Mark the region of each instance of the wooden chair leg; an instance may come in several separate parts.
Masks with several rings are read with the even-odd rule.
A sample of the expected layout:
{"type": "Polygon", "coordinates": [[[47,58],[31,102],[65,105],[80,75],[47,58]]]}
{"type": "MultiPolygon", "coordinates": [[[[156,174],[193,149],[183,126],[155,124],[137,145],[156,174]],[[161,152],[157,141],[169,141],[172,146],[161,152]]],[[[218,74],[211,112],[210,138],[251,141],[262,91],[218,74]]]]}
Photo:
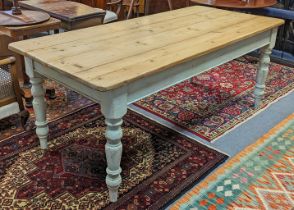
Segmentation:
{"type": "Polygon", "coordinates": [[[186,0],[186,7],[189,7],[190,5],[190,0],[186,0]]]}
{"type": "Polygon", "coordinates": [[[145,0],[144,5],[144,15],[149,15],[149,14],[150,0],[145,0]]]}
{"type": "Polygon", "coordinates": [[[173,10],[173,8],[171,0],[167,0],[168,2],[169,10],[173,10]]]}
{"type": "Polygon", "coordinates": [[[46,87],[46,95],[47,95],[49,99],[55,99],[56,98],[55,89],[53,88],[49,88],[47,89],[46,87]]]}
{"type": "Polygon", "coordinates": [[[25,125],[29,117],[29,112],[27,110],[23,110],[19,112],[18,115],[20,117],[21,123],[23,130],[25,127],[25,125]]]}
{"type": "Polygon", "coordinates": [[[139,7],[140,6],[136,6],[136,16],[139,17],[140,16],[139,7]]]}
{"type": "Polygon", "coordinates": [[[31,96],[29,97],[25,97],[25,107],[28,108],[32,108],[33,107],[32,100],[33,102],[33,97],[31,96]]]}
{"type": "Polygon", "coordinates": [[[135,1],[136,0],[131,0],[131,2],[129,6],[128,14],[127,15],[127,19],[130,19],[132,17],[133,9],[135,1]]]}

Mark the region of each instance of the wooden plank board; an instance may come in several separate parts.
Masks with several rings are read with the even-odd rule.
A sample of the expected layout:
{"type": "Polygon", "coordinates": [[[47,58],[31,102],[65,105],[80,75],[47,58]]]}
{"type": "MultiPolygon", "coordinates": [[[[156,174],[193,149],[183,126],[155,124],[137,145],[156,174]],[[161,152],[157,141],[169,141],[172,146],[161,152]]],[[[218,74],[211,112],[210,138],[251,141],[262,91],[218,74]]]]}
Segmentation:
{"type": "MultiPolygon", "coordinates": [[[[161,13],[154,15],[137,18],[128,20],[128,24],[123,24],[123,25],[119,22],[104,25],[98,28],[94,27],[83,29],[76,31],[71,31],[71,36],[65,33],[58,34],[58,39],[52,39],[52,37],[46,36],[39,39],[30,40],[32,45],[28,46],[25,42],[24,44],[19,43],[19,47],[25,52],[30,50],[30,51],[42,48],[58,46],[58,45],[72,42],[73,43],[79,42],[83,42],[83,40],[89,40],[95,37],[101,37],[101,41],[103,37],[115,38],[121,34],[119,33],[132,34],[136,30],[147,30],[151,28],[154,24],[161,23],[166,24],[165,21],[174,20],[176,15],[177,18],[184,17],[188,20],[189,15],[195,14],[195,9],[191,7],[186,8],[185,14],[179,10],[175,10],[172,14],[166,13],[161,13]],[[111,31],[111,33],[108,32],[111,31]]],[[[202,7],[197,10],[197,13],[202,13],[203,11],[210,12],[209,7],[202,7]]]]}
{"type": "MultiPolygon", "coordinates": [[[[77,57],[83,56],[86,60],[82,61],[84,62],[83,69],[86,69],[95,67],[95,59],[88,59],[92,56],[103,56],[104,58],[108,55],[105,51],[115,44],[122,43],[116,47],[122,50],[129,48],[135,48],[141,52],[151,48],[151,43],[155,45],[154,41],[161,45],[166,45],[167,42],[173,42],[177,39],[181,39],[182,36],[195,35],[199,33],[206,33],[206,27],[205,16],[199,17],[198,13],[190,16],[190,19],[186,20],[186,17],[179,18],[173,21],[172,27],[168,25],[164,22],[160,22],[152,25],[152,27],[134,30],[134,33],[129,33],[132,29],[110,34],[106,36],[108,41],[104,43],[105,37],[101,35],[88,39],[79,40],[79,47],[76,42],[65,43],[48,47],[38,50],[38,55],[42,57],[42,55],[46,56],[46,61],[57,61],[63,63],[69,64],[70,60],[75,62],[77,57]],[[159,40],[156,37],[161,37],[162,33],[167,33],[171,32],[169,39],[159,40]],[[99,54],[93,55],[92,51],[100,48],[99,54]],[[182,22],[185,21],[187,26],[182,27],[182,22]],[[137,48],[136,45],[142,45],[142,48],[137,48]],[[175,39],[171,39],[171,35],[175,37],[175,39]],[[192,30],[196,28],[198,31],[192,30]],[[145,40],[141,40],[143,36],[145,40]],[[152,42],[148,44],[147,42],[152,42]]],[[[228,18],[235,18],[236,14],[235,13],[228,15],[224,10],[223,13],[219,13],[218,20],[211,21],[210,24],[217,24],[219,28],[227,24],[219,23],[220,20],[224,20],[228,18]]],[[[103,60],[104,63],[112,61],[110,60],[103,60]]],[[[133,51],[135,55],[139,51],[133,51]]],[[[119,60],[119,57],[114,58],[119,60]]],[[[235,20],[239,22],[239,19],[235,20]]],[[[80,67],[78,70],[82,70],[80,67]]]]}
{"type": "Polygon", "coordinates": [[[283,24],[282,20],[233,12],[211,8],[196,6],[150,16],[117,23],[104,26],[99,26],[81,30],[43,38],[11,44],[10,48],[26,56],[28,56],[52,68],[93,88],[101,91],[105,91],[117,88],[133,81],[177,65],[229,45],[253,36],[271,29],[283,24]]]}

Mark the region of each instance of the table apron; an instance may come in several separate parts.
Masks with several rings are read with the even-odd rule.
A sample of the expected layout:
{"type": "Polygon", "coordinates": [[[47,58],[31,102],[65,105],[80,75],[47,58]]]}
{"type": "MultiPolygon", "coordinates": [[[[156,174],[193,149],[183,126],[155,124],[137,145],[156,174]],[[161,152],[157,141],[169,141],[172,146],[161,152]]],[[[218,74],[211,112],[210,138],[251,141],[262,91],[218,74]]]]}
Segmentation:
{"type": "Polygon", "coordinates": [[[176,84],[206,71],[210,69],[230,61],[241,56],[258,49],[271,43],[272,31],[270,30],[257,35],[239,42],[233,44],[221,49],[211,53],[207,54],[185,63],[180,64],[167,70],[141,79],[129,84],[128,87],[128,102],[131,103],[143,98],[160,90],[167,88],[176,84]]]}
{"type": "Polygon", "coordinates": [[[212,68],[220,65],[267,45],[273,45],[274,41],[271,40],[276,36],[276,29],[272,29],[241,41],[230,45],[226,47],[181,64],[150,76],[145,77],[136,81],[130,83],[120,88],[104,92],[96,90],[91,87],[81,83],[72,78],[38,62],[39,61],[33,61],[30,57],[25,57],[27,73],[32,72],[27,69],[32,70],[47,78],[51,79],[63,85],[96,102],[100,103],[100,101],[107,97],[107,94],[115,94],[121,93],[122,89],[127,92],[127,100],[128,104],[138,100],[156,92],[174,85],[184,80],[188,79],[212,68]]]}
{"type": "Polygon", "coordinates": [[[94,101],[99,103],[101,99],[103,96],[102,92],[96,90],[81,83],[76,81],[76,80],[69,77],[68,76],[56,71],[53,71],[52,68],[51,68],[31,59],[32,58],[26,57],[25,58],[26,74],[27,72],[28,76],[30,71],[27,69],[33,69],[34,72],[36,72],[42,76],[49,79],[53,80],[62,85],[70,89],[75,91],[80,94],[94,101]]]}

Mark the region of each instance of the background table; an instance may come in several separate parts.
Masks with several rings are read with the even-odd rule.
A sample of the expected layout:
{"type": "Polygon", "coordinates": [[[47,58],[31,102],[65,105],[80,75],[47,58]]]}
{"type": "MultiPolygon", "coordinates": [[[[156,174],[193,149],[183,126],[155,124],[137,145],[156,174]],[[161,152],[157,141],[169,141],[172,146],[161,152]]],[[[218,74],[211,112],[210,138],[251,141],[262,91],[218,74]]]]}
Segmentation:
{"type": "Polygon", "coordinates": [[[242,0],[190,0],[191,2],[202,5],[211,6],[221,8],[241,9],[253,9],[267,7],[275,5],[277,2],[277,0],[246,0],[248,1],[242,0]]]}
{"type": "MultiPolygon", "coordinates": [[[[1,45],[0,58],[1,58],[13,55],[18,56],[14,53],[8,50],[8,44],[11,42],[19,41],[25,39],[30,36],[41,32],[46,32],[56,30],[60,28],[62,23],[58,20],[54,18],[51,18],[47,21],[39,24],[29,25],[30,26],[12,27],[0,26],[1,41],[1,45]],[[7,36],[6,38],[3,36],[7,36]]],[[[25,71],[24,70],[23,66],[19,65],[21,61],[21,59],[17,59],[18,67],[18,75],[21,76],[20,73],[25,71]]]]}
{"type": "Polygon", "coordinates": [[[0,58],[4,58],[12,55],[16,57],[17,74],[18,76],[19,81],[23,82],[24,89],[24,94],[26,101],[26,106],[31,106],[31,96],[30,91],[25,90],[30,88],[30,86],[29,79],[25,73],[24,61],[22,56],[9,50],[8,49],[8,44],[14,42],[18,41],[23,40],[32,35],[38,34],[38,33],[51,31],[58,30],[61,26],[61,21],[58,20],[54,18],[50,18],[48,21],[38,24],[31,25],[18,27],[8,27],[0,26],[0,58]]]}
{"type": "Polygon", "coordinates": [[[12,10],[4,11],[0,11],[0,25],[3,26],[24,26],[36,24],[48,21],[50,17],[47,13],[37,11],[33,11],[25,10],[21,11],[20,9],[16,12],[12,10]],[[16,15],[15,15],[12,13],[21,13],[16,15]]]}
{"type": "Polygon", "coordinates": [[[39,24],[35,24],[26,26],[8,27],[10,26],[0,26],[0,32],[15,39],[16,40],[21,40],[27,36],[33,35],[37,33],[55,30],[60,28],[61,26],[61,21],[51,17],[48,21],[39,24]]]}
{"type": "Polygon", "coordinates": [[[62,21],[62,27],[66,30],[71,30],[89,27],[97,25],[102,24],[105,15],[105,11],[101,9],[88,6],[80,3],[62,0],[32,0],[30,1],[20,1],[19,4],[21,7],[32,10],[38,10],[46,12],[53,17],[62,21]]]}

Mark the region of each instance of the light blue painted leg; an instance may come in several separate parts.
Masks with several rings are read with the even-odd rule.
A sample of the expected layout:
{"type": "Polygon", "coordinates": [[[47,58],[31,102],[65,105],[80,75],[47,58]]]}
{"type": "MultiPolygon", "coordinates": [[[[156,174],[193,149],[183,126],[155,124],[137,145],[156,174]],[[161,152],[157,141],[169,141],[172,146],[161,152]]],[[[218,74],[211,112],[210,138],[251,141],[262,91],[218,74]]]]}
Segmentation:
{"type": "Polygon", "coordinates": [[[120,185],[122,181],[121,174],[120,176],[122,170],[120,166],[122,151],[123,147],[121,141],[123,134],[121,126],[123,122],[122,117],[126,114],[127,110],[127,100],[126,93],[119,91],[121,93],[110,93],[106,94],[101,101],[101,110],[105,118],[105,122],[107,127],[105,135],[107,142],[105,146],[105,150],[107,162],[107,168],[106,170],[107,174],[106,179],[106,183],[108,187],[109,193],[109,198],[111,202],[116,202],[118,197],[118,190],[120,185]]]}
{"type": "Polygon", "coordinates": [[[45,101],[45,91],[43,87],[43,83],[44,81],[39,74],[38,74],[34,71],[34,67],[33,63],[31,59],[25,58],[25,60],[26,72],[30,79],[32,86],[31,90],[33,98],[33,107],[35,114],[36,119],[35,121],[36,129],[36,133],[39,139],[40,143],[40,147],[43,149],[47,149],[48,145],[47,144],[47,140],[49,131],[48,124],[46,118],[46,111],[47,105],[45,101]]]}
{"type": "Polygon", "coordinates": [[[257,72],[256,80],[256,84],[254,92],[255,100],[255,108],[259,108],[261,104],[265,91],[265,83],[269,70],[270,59],[271,49],[269,45],[264,47],[261,50],[261,52],[259,64],[257,72]]]}

